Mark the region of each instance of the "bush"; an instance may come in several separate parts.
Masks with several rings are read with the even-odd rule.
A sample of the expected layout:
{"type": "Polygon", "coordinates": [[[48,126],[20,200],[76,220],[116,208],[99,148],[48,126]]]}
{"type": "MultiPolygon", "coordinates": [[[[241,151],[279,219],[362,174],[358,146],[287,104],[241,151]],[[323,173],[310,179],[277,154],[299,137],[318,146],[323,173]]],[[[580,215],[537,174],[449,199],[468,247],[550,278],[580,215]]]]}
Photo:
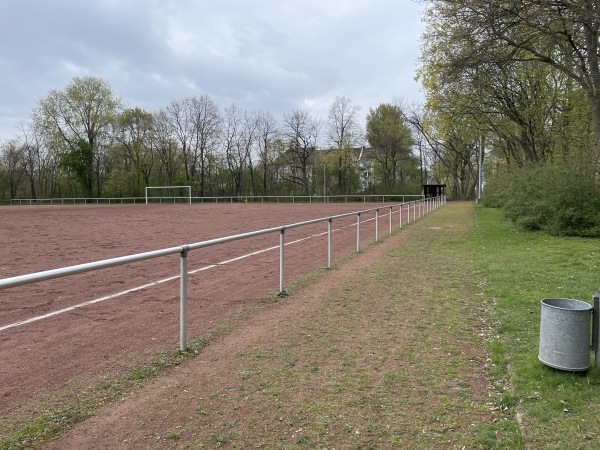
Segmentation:
{"type": "Polygon", "coordinates": [[[588,167],[566,164],[534,164],[512,172],[507,178],[506,185],[502,189],[507,195],[496,194],[500,198],[508,198],[504,207],[505,216],[512,220],[517,226],[530,230],[542,230],[552,235],[563,236],[575,236],[600,237],[600,186],[595,174],[588,167]]]}
{"type": "Polygon", "coordinates": [[[487,207],[495,208],[504,207],[510,198],[509,195],[509,190],[510,180],[506,173],[492,176],[486,183],[482,197],[482,204],[487,207]]]}

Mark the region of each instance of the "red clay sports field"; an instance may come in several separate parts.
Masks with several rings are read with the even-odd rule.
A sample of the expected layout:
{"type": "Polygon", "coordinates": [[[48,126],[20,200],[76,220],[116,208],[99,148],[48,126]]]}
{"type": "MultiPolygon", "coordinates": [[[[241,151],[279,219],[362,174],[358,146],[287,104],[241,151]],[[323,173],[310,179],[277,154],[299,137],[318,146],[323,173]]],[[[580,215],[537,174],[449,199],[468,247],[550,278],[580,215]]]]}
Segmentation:
{"type": "MultiPolygon", "coordinates": [[[[179,255],[174,255],[22,286],[0,290],[0,411],[18,407],[49,392],[57,391],[71,383],[82,383],[82,389],[127,371],[163,350],[177,350],[179,338],[179,255]],[[103,299],[97,303],[26,323],[21,322],[86,302],[103,299]]],[[[244,204],[15,206],[0,208],[0,279],[41,271],[160,249],[350,212],[380,207],[379,236],[389,232],[389,204],[356,204],[288,204],[262,205],[244,204]]],[[[193,340],[242,311],[276,293],[279,287],[279,234],[269,234],[193,251],[188,255],[188,337],[193,340]],[[224,264],[220,263],[271,247],[275,249],[224,264]],[[211,264],[217,267],[194,272],[211,264]]],[[[295,279],[327,265],[327,226],[327,222],[286,230],[285,282],[288,287],[295,279]]],[[[356,216],[333,220],[333,260],[356,250],[356,216]]],[[[361,215],[361,246],[375,240],[375,216],[373,212],[361,215]]],[[[398,207],[393,210],[393,227],[399,227],[400,215],[398,207]]],[[[408,221],[405,208],[403,222],[408,221]]]]}

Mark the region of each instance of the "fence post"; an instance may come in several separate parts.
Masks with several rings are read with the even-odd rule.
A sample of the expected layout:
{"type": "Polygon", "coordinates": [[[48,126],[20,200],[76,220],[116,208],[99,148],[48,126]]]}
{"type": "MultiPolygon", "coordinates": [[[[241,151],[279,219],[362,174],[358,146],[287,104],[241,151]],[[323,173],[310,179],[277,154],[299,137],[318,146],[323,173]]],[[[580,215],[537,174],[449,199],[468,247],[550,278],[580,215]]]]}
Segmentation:
{"type": "Polygon", "coordinates": [[[284,292],[284,253],[285,237],[284,239],[285,233],[285,228],[282,228],[280,232],[280,287],[279,291],[280,293],[284,292]]]}
{"type": "Polygon", "coordinates": [[[357,213],[357,248],[356,252],[359,253],[360,251],[360,213],[357,213]]]}
{"type": "Polygon", "coordinates": [[[411,220],[410,213],[410,203],[411,202],[407,203],[407,224],[410,224],[410,218],[411,220]]]}
{"type": "Polygon", "coordinates": [[[328,263],[327,267],[331,269],[332,249],[332,218],[329,218],[328,223],[328,263]]]}
{"type": "Polygon", "coordinates": [[[376,241],[380,240],[378,239],[379,233],[378,234],[379,222],[379,210],[377,207],[375,216],[376,222],[376,226],[375,241],[376,241]]]}
{"type": "Polygon", "coordinates": [[[185,352],[187,349],[187,281],[188,277],[187,262],[187,258],[189,247],[184,245],[180,254],[180,351],[185,352]]]}
{"type": "Polygon", "coordinates": [[[391,205],[389,208],[389,234],[392,234],[392,220],[393,208],[391,205]]]}
{"type": "Polygon", "coordinates": [[[403,203],[401,203],[400,206],[400,229],[402,228],[402,224],[403,220],[402,219],[403,203]]]}

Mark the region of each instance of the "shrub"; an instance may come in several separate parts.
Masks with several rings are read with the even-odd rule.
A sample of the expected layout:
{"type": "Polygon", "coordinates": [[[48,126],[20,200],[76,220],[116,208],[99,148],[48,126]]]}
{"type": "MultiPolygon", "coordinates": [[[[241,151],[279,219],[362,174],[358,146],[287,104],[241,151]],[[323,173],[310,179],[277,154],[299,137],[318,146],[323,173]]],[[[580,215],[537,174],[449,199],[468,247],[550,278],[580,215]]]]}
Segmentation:
{"type": "Polygon", "coordinates": [[[487,180],[482,197],[482,204],[487,207],[495,208],[504,207],[509,199],[509,191],[510,179],[507,173],[503,173],[494,176],[487,180]]]}
{"type": "Polygon", "coordinates": [[[497,194],[497,198],[507,198],[504,209],[505,216],[512,220],[517,226],[530,230],[542,230],[552,235],[600,237],[600,186],[596,176],[590,168],[575,164],[534,164],[514,171],[504,179],[506,184],[501,189],[506,195],[497,194]]]}

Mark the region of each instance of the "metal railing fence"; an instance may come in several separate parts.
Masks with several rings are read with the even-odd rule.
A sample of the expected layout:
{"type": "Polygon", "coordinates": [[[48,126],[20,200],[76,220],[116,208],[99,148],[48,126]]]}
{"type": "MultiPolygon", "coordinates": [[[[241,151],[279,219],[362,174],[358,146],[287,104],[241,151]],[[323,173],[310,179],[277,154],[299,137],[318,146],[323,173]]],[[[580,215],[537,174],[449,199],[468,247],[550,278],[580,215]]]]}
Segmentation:
{"type": "Polygon", "coordinates": [[[327,267],[331,269],[332,255],[332,222],[336,219],[355,215],[357,219],[356,226],[357,231],[356,252],[360,252],[360,234],[361,214],[375,212],[375,241],[379,240],[379,211],[389,209],[389,233],[392,234],[394,208],[397,208],[399,215],[399,228],[402,228],[403,218],[403,211],[407,213],[407,223],[411,222],[411,209],[413,221],[421,217],[446,203],[445,195],[440,197],[423,199],[405,203],[396,204],[347,213],[249,232],[183,245],[152,251],[108,259],[2,279],[0,279],[0,290],[4,289],[77,274],[155,258],[180,253],[180,351],[187,351],[187,283],[188,278],[187,257],[189,252],[195,250],[247,238],[278,232],[280,236],[279,281],[279,293],[285,292],[284,286],[285,252],[285,234],[286,230],[323,222],[327,222],[328,246],[328,256],[327,267]]]}
{"type": "Polygon", "coordinates": [[[91,198],[81,197],[59,198],[23,199],[11,199],[10,205],[59,205],[116,204],[128,204],[197,203],[262,203],[294,203],[298,202],[307,203],[340,203],[395,202],[405,203],[407,199],[411,201],[423,199],[423,195],[410,195],[406,194],[394,195],[368,195],[354,194],[352,195],[332,195],[322,196],[288,195],[256,196],[210,196],[200,197],[178,196],[136,197],[105,197],[91,198]]]}

